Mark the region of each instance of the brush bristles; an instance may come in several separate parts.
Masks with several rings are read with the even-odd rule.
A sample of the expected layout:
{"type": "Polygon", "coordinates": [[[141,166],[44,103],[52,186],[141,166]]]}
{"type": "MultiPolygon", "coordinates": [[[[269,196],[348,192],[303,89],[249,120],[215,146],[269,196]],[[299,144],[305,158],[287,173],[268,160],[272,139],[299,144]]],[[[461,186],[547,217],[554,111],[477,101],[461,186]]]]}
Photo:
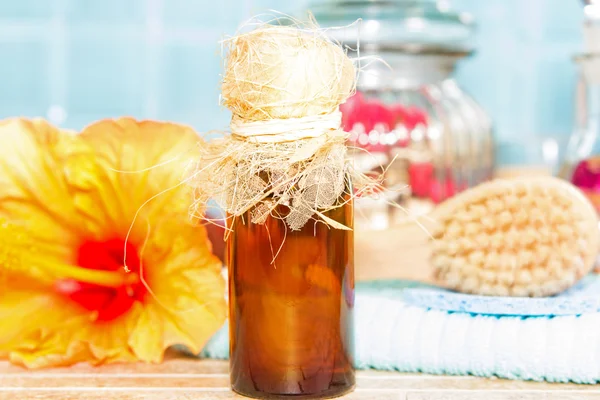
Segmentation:
{"type": "Polygon", "coordinates": [[[432,262],[437,280],[446,287],[466,293],[503,296],[549,296],[560,292],[571,286],[593,268],[599,245],[599,235],[596,214],[593,207],[581,192],[568,183],[552,178],[529,180],[500,180],[481,185],[452,199],[440,207],[437,218],[440,223],[434,235],[432,262]]]}

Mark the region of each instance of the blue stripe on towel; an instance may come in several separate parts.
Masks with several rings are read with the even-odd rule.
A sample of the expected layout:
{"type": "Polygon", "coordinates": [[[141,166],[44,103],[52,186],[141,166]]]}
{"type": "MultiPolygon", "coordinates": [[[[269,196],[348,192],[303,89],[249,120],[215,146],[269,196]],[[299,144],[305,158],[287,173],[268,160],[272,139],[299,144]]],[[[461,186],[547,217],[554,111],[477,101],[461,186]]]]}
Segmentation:
{"type": "Polygon", "coordinates": [[[452,312],[463,312],[476,314],[497,315],[509,315],[529,317],[538,316],[577,315],[588,313],[600,312],[600,280],[596,274],[587,277],[568,290],[558,295],[544,298],[531,298],[480,296],[458,293],[438,288],[410,287],[403,291],[403,298],[406,303],[426,308],[430,308],[452,312]]]}

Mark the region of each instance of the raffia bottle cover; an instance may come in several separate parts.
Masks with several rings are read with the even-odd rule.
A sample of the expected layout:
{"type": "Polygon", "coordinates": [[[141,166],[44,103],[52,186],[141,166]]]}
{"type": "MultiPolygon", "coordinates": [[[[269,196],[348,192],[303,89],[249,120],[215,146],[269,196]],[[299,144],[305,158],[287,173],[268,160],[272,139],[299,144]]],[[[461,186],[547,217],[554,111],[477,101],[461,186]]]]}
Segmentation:
{"type": "Polygon", "coordinates": [[[346,177],[351,177],[354,190],[353,196],[370,192],[378,183],[353,169],[347,157],[345,144],[348,134],[341,129],[341,113],[338,106],[354,93],[357,69],[344,50],[327,39],[323,32],[313,29],[268,25],[234,37],[227,42],[230,49],[222,85],[222,102],[232,113],[231,134],[202,147],[204,155],[193,170],[192,183],[196,189],[196,202],[203,206],[211,197],[232,217],[240,216],[252,209],[252,222],[260,224],[281,204],[291,209],[285,220],[290,229],[299,230],[310,220],[317,220],[337,229],[349,229],[325,217],[322,211],[341,206],[337,203],[345,189],[346,177]]]}

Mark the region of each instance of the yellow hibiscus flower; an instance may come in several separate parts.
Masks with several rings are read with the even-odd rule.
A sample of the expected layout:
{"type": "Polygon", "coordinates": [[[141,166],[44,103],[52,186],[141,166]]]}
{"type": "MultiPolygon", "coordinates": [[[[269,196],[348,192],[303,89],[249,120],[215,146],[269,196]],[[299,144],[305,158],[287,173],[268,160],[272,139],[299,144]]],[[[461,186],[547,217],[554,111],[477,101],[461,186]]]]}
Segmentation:
{"type": "Polygon", "coordinates": [[[190,195],[186,185],[179,185],[186,165],[194,156],[198,138],[191,129],[174,124],[124,119],[100,121],[78,134],[61,131],[40,120],[14,119],[0,122],[0,356],[31,368],[64,365],[87,361],[93,364],[132,361],[161,362],[165,348],[180,343],[196,353],[225,320],[224,281],[220,273],[220,262],[213,254],[204,227],[191,225],[188,218],[190,195]]]}

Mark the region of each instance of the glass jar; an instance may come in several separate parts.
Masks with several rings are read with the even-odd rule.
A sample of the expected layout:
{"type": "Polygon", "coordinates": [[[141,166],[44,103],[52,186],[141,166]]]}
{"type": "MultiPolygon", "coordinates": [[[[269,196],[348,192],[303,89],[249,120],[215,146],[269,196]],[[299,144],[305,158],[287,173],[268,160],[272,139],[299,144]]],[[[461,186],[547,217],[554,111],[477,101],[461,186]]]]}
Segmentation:
{"type": "Polygon", "coordinates": [[[582,0],[583,4],[583,12],[584,18],[583,31],[585,52],[589,54],[596,54],[600,53],[600,0],[582,0]]]}
{"type": "MultiPolygon", "coordinates": [[[[318,399],[334,397],[352,390],[355,384],[353,365],[354,254],[354,237],[352,231],[331,228],[322,223],[309,222],[298,231],[290,230],[282,217],[289,210],[280,206],[274,214],[280,217],[269,216],[264,224],[250,223],[250,213],[234,219],[228,243],[230,322],[230,370],[232,389],[238,393],[255,398],[273,398],[318,399]]],[[[353,205],[351,199],[344,197],[342,207],[322,212],[325,216],[351,228],[353,224],[353,205]]]]}
{"type": "Polygon", "coordinates": [[[563,167],[560,172],[560,176],[570,181],[584,191],[600,213],[600,54],[586,54],[576,58],[581,68],[580,83],[577,92],[576,125],[568,145],[563,167]]]}
{"type": "Polygon", "coordinates": [[[361,199],[356,202],[357,226],[369,229],[385,229],[391,225],[429,212],[434,205],[465,189],[491,178],[493,172],[494,156],[491,122],[480,106],[462,90],[451,76],[457,61],[472,53],[470,42],[472,26],[469,16],[450,12],[432,0],[376,0],[332,1],[315,4],[311,8],[318,23],[325,27],[343,27],[328,30],[334,39],[346,45],[361,64],[356,95],[341,106],[344,129],[351,133],[349,146],[354,149],[353,154],[356,168],[364,172],[383,173],[389,194],[378,199],[361,199]],[[400,205],[401,209],[389,205],[392,201],[400,205]],[[362,17],[360,25],[352,23],[362,17]]]}

